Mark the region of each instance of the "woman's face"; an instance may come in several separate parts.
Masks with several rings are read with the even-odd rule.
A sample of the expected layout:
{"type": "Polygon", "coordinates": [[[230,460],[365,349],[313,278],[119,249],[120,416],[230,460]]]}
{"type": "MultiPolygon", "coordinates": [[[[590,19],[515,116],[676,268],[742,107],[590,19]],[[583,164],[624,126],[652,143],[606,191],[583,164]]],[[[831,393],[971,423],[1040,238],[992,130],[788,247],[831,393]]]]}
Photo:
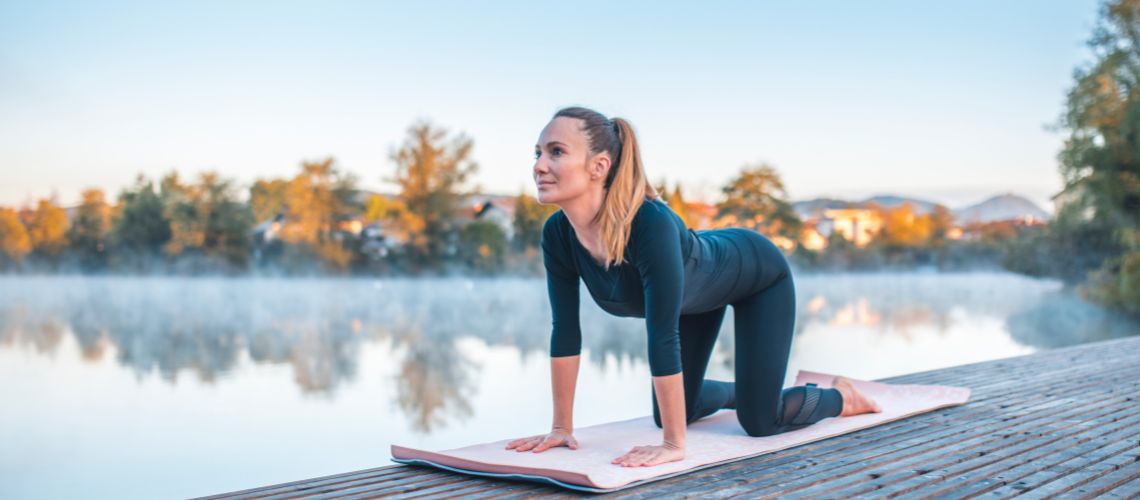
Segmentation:
{"type": "Polygon", "coordinates": [[[535,163],[532,170],[538,193],[538,200],[544,204],[559,204],[577,197],[593,189],[601,189],[609,166],[608,153],[589,154],[587,139],[581,129],[582,121],[576,118],[558,117],[550,121],[541,132],[535,148],[535,163]]]}

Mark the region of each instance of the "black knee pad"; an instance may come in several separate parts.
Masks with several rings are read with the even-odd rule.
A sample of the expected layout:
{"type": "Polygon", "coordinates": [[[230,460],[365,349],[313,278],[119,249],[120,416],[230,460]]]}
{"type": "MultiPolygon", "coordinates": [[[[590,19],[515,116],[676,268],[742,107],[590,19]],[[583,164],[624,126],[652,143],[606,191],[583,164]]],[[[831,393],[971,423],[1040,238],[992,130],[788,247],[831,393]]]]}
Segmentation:
{"type": "Polygon", "coordinates": [[[818,420],[816,413],[819,409],[823,391],[814,383],[809,383],[804,386],[792,387],[785,396],[782,416],[786,424],[802,424],[818,420]]]}

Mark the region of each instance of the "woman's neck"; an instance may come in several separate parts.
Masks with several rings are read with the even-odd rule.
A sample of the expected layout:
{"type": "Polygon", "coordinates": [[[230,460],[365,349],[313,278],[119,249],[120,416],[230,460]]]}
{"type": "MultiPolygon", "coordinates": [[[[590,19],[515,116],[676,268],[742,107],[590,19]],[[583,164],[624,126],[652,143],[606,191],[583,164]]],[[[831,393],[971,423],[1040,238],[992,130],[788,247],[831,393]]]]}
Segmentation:
{"type": "Polygon", "coordinates": [[[597,240],[597,229],[594,219],[600,210],[604,200],[605,192],[600,190],[591,190],[574,199],[568,200],[560,205],[578,237],[584,244],[591,245],[597,240]]]}

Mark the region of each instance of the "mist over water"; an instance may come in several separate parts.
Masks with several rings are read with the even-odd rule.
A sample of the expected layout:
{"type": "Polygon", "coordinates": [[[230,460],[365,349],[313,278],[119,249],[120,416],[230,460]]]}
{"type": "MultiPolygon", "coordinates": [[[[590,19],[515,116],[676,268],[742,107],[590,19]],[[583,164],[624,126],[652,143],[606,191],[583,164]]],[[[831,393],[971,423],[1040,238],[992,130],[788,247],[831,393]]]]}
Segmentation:
{"type": "MultiPolygon", "coordinates": [[[[549,343],[550,314],[544,279],[302,279],[24,276],[0,278],[0,398],[0,497],[72,497],[93,494],[120,497],[183,497],[216,493],[390,464],[390,443],[441,449],[543,432],[550,424],[549,343]]],[[[785,385],[800,368],[872,379],[1136,334],[1135,322],[1081,301],[1059,283],[1000,272],[954,273],[879,273],[797,274],[797,331],[785,385]]],[[[644,320],[609,316],[598,308],[582,288],[583,361],[574,416],[577,427],[646,415],[651,411],[644,320]]],[[[707,375],[732,381],[734,318],[730,307],[707,375]]]]}

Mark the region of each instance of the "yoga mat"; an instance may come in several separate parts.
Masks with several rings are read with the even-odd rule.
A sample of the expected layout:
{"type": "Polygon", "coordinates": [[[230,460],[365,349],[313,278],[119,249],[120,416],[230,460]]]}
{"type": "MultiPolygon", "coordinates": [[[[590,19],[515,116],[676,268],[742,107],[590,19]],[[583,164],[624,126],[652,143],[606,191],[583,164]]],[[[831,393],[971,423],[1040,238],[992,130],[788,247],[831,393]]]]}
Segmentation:
{"type": "MultiPolygon", "coordinates": [[[[579,445],[577,450],[559,447],[536,453],[504,449],[507,443],[523,435],[498,441],[442,451],[421,450],[397,445],[391,445],[392,462],[425,465],[472,475],[543,482],[581,491],[610,492],[721,464],[781,450],[945,407],[961,405],[969,399],[970,389],[961,387],[907,384],[892,384],[852,379],[856,387],[878,403],[883,412],[828,418],[801,429],[771,436],[753,437],[747,435],[738,423],[735,410],[721,410],[687,426],[685,460],[647,467],[623,467],[609,462],[635,446],[661,443],[662,432],[649,416],[580,428],[573,431],[579,445]]],[[[814,383],[823,388],[829,388],[834,375],[802,370],[797,375],[794,386],[814,383]]]]}

